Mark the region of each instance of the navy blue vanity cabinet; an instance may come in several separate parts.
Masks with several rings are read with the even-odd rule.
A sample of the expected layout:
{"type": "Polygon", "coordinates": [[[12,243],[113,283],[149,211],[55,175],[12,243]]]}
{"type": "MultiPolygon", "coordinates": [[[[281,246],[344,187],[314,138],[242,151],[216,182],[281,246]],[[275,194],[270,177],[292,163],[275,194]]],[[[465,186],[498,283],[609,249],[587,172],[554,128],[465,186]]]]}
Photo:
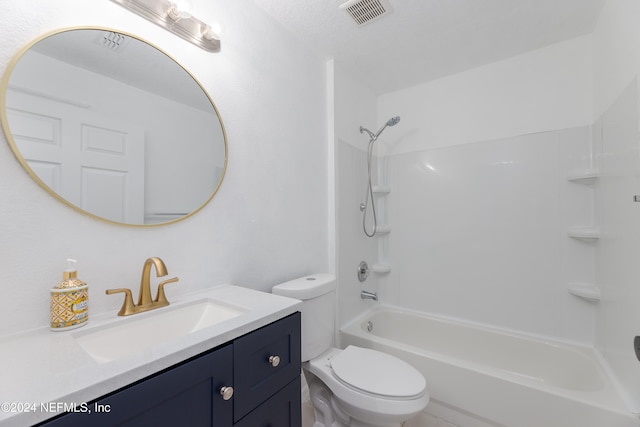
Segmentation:
{"type": "MultiPolygon", "coordinates": [[[[301,370],[301,332],[300,313],[294,314],[237,339],[234,342],[234,421],[238,421],[296,379],[300,380],[301,370]]],[[[298,385],[298,402],[296,411],[300,412],[300,388],[298,385]]],[[[290,424],[271,423],[271,427],[282,426],[289,426],[290,424]]]]}
{"type": "Polygon", "coordinates": [[[234,427],[260,427],[301,426],[301,407],[300,402],[301,378],[299,375],[296,379],[287,385],[273,397],[256,408],[234,425],[234,427]]]}
{"type": "Polygon", "coordinates": [[[90,412],[82,412],[71,413],[45,423],[45,427],[106,427],[121,426],[125,427],[152,426],[231,426],[233,413],[232,400],[225,401],[219,391],[223,387],[233,385],[233,376],[229,369],[233,361],[233,345],[228,345],[157,374],[89,404],[87,408],[90,412]]]}
{"type": "Polygon", "coordinates": [[[112,427],[116,426],[135,427],[171,427],[178,426],[201,427],[301,427],[301,378],[300,313],[296,313],[240,337],[225,345],[191,359],[124,388],[87,405],[91,413],[70,413],[40,424],[46,427],[112,427]],[[233,393],[229,388],[225,397],[223,392],[226,387],[232,387],[233,393]]]}

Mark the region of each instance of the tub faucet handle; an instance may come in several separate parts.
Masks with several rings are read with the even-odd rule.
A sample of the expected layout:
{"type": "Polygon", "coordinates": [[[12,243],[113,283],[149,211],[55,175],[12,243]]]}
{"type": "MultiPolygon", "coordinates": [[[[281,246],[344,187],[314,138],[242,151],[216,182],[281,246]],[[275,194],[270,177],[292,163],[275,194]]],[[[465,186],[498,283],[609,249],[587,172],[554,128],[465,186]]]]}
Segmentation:
{"type": "Polygon", "coordinates": [[[365,261],[361,261],[358,267],[357,274],[358,279],[360,282],[364,282],[367,278],[369,273],[369,269],[368,265],[365,261]]]}

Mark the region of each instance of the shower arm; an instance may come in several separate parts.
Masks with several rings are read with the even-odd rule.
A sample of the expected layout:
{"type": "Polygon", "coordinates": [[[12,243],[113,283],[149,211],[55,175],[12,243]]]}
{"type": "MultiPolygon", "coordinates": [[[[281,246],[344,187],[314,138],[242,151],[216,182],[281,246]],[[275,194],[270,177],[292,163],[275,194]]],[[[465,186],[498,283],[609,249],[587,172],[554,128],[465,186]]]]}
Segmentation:
{"type": "Polygon", "coordinates": [[[376,140],[377,139],[377,135],[374,135],[372,132],[365,128],[361,126],[360,127],[360,133],[364,133],[365,132],[369,135],[370,139],[370,142],[372,142],[376,140]]]}

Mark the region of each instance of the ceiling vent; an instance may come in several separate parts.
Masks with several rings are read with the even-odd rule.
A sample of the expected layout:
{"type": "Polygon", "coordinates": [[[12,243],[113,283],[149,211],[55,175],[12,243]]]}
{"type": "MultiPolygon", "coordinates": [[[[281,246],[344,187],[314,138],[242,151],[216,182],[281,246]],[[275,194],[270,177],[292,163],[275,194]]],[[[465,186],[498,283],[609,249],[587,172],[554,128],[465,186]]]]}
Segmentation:
{"type": "Polygon", "coordinates": [[[128,37],[116,32],[108,31],[103,31],[97,39],[96,42],[105,48],[112,51],[117,52],[123,49],[128,42],[128,37]]]}
{"type": "Polygon", "coordinates": [[[362,26],[368,23],[378,19],[388,14],[393,10],[387,0],[350,0],[340,5],[340,8],[346,11],[356,23],[358,26],[362,26]]]}

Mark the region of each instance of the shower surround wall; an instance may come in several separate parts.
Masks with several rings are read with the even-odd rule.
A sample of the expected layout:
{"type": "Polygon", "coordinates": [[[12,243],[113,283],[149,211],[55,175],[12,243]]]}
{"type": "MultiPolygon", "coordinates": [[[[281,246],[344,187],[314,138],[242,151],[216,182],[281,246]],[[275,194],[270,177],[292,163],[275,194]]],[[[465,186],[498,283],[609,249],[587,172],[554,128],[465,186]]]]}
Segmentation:
{"type": "Polygon", "coordinates": [[[602,234],[597,250],[597,281],[602,286],[603,298],[597,309],[597,332],[596,345],[631,396],[636,411],[640,413],[640,365],[633,352],[633,335],[640,335],[640,287],[638,283],[638,256],[640,243],[639,204],[632,201],[640,186],[639,124],[637,79],[640,72],[640,29],[637,24],[640,20],[640,2],[632,0],[609,0],[602,11],[593,34],[594,48],[594,88],[596,107],[596,124],[600,123],[602,141],[599,147],[601,175],[596,192],[597,212],[602,234]]]}
{"type": "Polygon", "coordinates": [[[597,148],[599,154],[600,177],[596,189],[598,222],[602,235],[597,245],[597,282],[600,286],[603,296],[597,312],[597,335],[596,344],[631,395],[636,411],[640,410],[640,365],[633,351],[633,337],[640,334],[640,318],[638,307],[640,300],[640,286],[638,282],[638,269],[640,254],[640,204],[634,201],[634,196],[640,194],[640,138],[639,121],[640,117],[638,81],[637,77],[623,92],[610,108],[603,114],[594,127],[599,138],[597,148]]]}
{"type": "Polygon", "coordinates": [[[640,217],[634,197],[640,188],[640,89],[636,77],[593,125],[387,156],[385,160],[389,183],[393,190],[389,198],[391,225],[389,261],[395,268],[379,285],[385,303],[565,340],[578,341],[597,348],[622,387],[622,395],[631,411],[637,412],[640,407],[640,368],[632,347],[633,337],[640,334],[640,319],[637,308],[640,292],[637,282],[638,255],[640,250],[640,217]],[[568,293],[567,284],[576,282],[597,286],[602,296],[600,303],[589,302],[568,293]],[[578,239],[569,237],[566,231],[575,226],[593,226],[600,231],[599,239],[578,239]],[[598,176],[590,186],[571,181],[566,178],[581,171],[597,171],[598,176]]]}
{"type": "Polygon", "coordinates": [[[389,198],[389,213],[392,230],[390,235],[389,262],[394,268],[381,285],[385,302],[405,307],[536,334],[586,342],[594,341],[594,305],[567,293],[568,282],[594,282],[594,269],[569,268],[572,265],[593,266],[591,243],[575,242],[566,235],[570,225],[591,225],[593,221],[589,200],[576,185],[565,179],[569,171],[586,168],[589,164],[590,127],[580,127],[393,155],[388,158],[389,185],[393,188],[389,198]],[[587,209],[577,218],[575,207],[586,205],[587,209]],[[576,167],[574,163],[584,163],[584,167],[576,167]]]}
{"type": "MultiPolygon", "coordinates": [[[[593,248],[568,239],[565,228],[569,225],[590,225],[593,221],[593,193],[566,181],[567,171],[588,167],[592,161],[590,124],[592,115],[590,36],[585,36],[453,76],[378,97],[376,117],[360,117],[363,89],[336,66],[334,93],[343,109],[335,113],[337,153],[361,159],[358,163],[344,158],[337,159],[339,228],[338,243],[340,279],[352,281],[355,276],[354,250],[370,264],[387,262],[392,268],[389,274],[374,275],[370,286],[379,291],[386,302],[531,333],[591,343],[595,333],[594,306],[567,293],[568,281],[595,281],[594,270],[579,267],[593,264],[593,248]],[[378,154],[377,183],[391,186],[391,193],[379,202],[391,228],[391,234],[367,240],[361,230],[361,215],[357,207],[364,195],[366,138],[356,132],[359,125],[379,124],[399,114],[401,123],[385,132],[377,142],[378,154]]],[[[363,303],[340,308],[340,323],[345,323],[371,304],[363,303]]],[[[353,301],[363,287],[341,282],[340,301],[353,301]]]]}

